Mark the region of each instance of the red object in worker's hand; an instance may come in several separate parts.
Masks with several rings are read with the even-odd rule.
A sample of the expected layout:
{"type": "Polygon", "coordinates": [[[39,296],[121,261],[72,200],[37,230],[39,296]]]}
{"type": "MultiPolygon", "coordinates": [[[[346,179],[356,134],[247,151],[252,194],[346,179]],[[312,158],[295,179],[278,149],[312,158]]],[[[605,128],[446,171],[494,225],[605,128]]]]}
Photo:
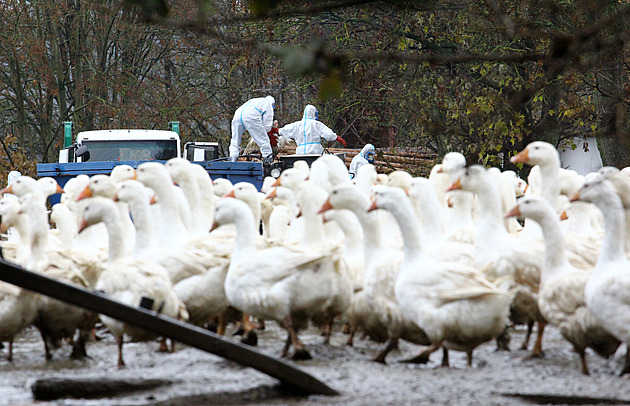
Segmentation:
{"type": "Polygon", "coordinates": [[[337,135],[336,141],[337,141],[345,147],[346,147],[346,143],[344,139],[338,136],[337,135]]]}
{"type": "MultiPolygon", "coordinates": [[[[272,147],[276,147],[277,145],[278,136],[275,133],[274,135],[273,129],[267,133],[272,147]]],[[[277,134],[277,131],[276,132],[277,134]]]]}

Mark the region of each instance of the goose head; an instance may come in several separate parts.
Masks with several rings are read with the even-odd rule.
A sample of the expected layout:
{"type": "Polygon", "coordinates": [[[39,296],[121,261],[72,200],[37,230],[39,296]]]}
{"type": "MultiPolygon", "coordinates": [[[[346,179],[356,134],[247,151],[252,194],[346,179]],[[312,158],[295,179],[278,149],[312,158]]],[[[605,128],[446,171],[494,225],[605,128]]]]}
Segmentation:
{"type": "Polygon", "coordinates": [[[111,179],[115,184],[119,184],[127,180],[132,179],[136,179],[136,172],[134,168],[129,165],[119,165],[114,167],[110,175],[111,179]]]}
{"type": "Polygon", "coordinates": [[[544,141],[535,141],[529,144],[528,144],[526,148],[510,159],[511,163],[517,163],[521,162],[532,166],[537,165],[541,165],[552,164],[559,167],[559,154],[554,146],[544,141]]]}
{"type": "Polygon", "coordinates": [[[89,200],[84,206],[81,213],[82,219],[81,224],[78,231],[81,232],[90,226],[98,223],[107,221],[109,219],[118,219],[118,210],[113,200],[104,197],[96,196],[89,200]]]}
{"type": "Polygon", "coordinates": [[[282,172],[280,176],[273,185],[276,186],[283,186],[287,187],[295,192],[299,186],[303,183],[306,178],[303,172],[294,168],[290,168],[282,172]]]}
{"type": "Polygon", "coordinates": [[[120,184],[117,192],[114,197],[114,201],[122,201],[126,202],[139,201],[146,200],[147,204],[153,199],[154,193],[151,189],[145,186],[140,182],[136,180],[131,179],[125,181],[120,184]]]}
{"type": "Polygon", "coordinates": [[[1,216],[0,232],[5,233],[8,228],[13,227],[17,224],[19,212],[20,212],[21,206],[18,200],[14,197],[5,197],[0,200],[0,218],[1,216]]]}
{"type": "Polygon", "coordinates": [[[369,199],[359,190],[354,185],[348,184],[346,185],[340,185],[332,189],[328,198],[324,204],[320,209],[318,213],[322,213],[331,209],[346,209],[357,212],[358,211],[366,211],[370,205],[369,199]]]}
{"type": "Polygon", "coordinates": [[[619,169],[613,166],[605,166],[601,168],[596,172],[605,177],[607,177],[611,175],[619,173],[620,171],[619,169]]]}
{"type": "Polygon", "coordinates": [[[12,184],[5,188],[0,191],[0,194],[10,193],[17,196],[21,196],[28,193],[41,193],[40,188],[36,180],[31,177],[23,175],[14,180],[12,184]]]}
{"type": "Polygon", "coordinates": [[[165,165],[157,162],[146,162],[139,165],[136,171],[137,176],[137,180],[157,191],[160,187],[164,187],[167,185],[172,185],[172,179],[165,165]]]}
{"type": "Polygon", "coordinates": [[[400,205],[400,203],[408,199],[405,192],[399,187],[378,186],[375,190],[373,194],[371,206],[366,210],[369,212],[378,209],[393,210],[400,205]]]}
{"type": "Polygon", "coordinates": [[[79,201],[89,197],[99,196],[108,198],[113,199],[117,191],[117,187],[108,175],[95,175],[91,177],[89,182],[85,189],[77,196],[76,200],[79,201]]]}
{"type": "Polygon", "coordinates": [[[64,193],[64,189],[60,187],[55,179],[51,177],[42,177],[36,181],[42,193],[47,197],[57,193],[64,193]]]}
{"type": "Polygon", "coordinates": [[[227,179],[223,178],[218,178],[213,180],[214,190],[215,195],[218,197],[222,197],[231,191],[233,187],[233,185],[231,181],[227,179]]]}
{"type": "Polygon", "coordinates": [[[192,163],[186,159],[182,158],[173,158],[168,160],[165,165],[168,171],[174,182],[181,183],[188,181],[188,182],[192,182],[194,178],[193,174],[191,170],[192,163]]]}
{"type": "Polygon", "coordinates": [[[553,218],[556,214],[555,210],[547,200],[539,196],[529,196],[519,199],[517,205],[508,212],[505,216],[505,218],[516,217],[526,217],[540,223],[547,218],[553,218]]]}
{"type": "Polygon", "coordinates": [[[246,203],[240,200],[232,198],[233,199],[223,199],[217,203],[214,214],[214,222],[211,231],[223,225],[236,223],[242,219],[249,222],[253,225],[254,221],[253,215],[246,203]]]}
{"type": "Polygon", "coordinates": [[[483,189],[488,181],[488,176],[487,170],[482,166],[476,164],[465,169],[460,176],[446,191],[459,190],[463,190],[476,193],[483,189]]]}
{"type": "Polygon", "coordinates": [[[393,187],[397,187],[403,190],[403,191],[407,190],[410,186],[413,176],[405,171],[395,171],[389,174],[387,186],[393,187]]]}
{"type": "Polygon", "coordinates": [[[463,154],[456,152],[448,152],[443,158],[441,166],[438,170],[440,173],[444,173],[448,174],[452,177],[457,176],[466,166],[466,160],[463,154]]]}
{"type": "Polygon", "coordinates": [[[577,201],[583,201],[591,203],[601,207],[621,208],[622,206],[621,200],[617,193],[615,188],[611,181],[599,175],[587,180],[581,188],[571,199],[572,202],[577,201]]]}

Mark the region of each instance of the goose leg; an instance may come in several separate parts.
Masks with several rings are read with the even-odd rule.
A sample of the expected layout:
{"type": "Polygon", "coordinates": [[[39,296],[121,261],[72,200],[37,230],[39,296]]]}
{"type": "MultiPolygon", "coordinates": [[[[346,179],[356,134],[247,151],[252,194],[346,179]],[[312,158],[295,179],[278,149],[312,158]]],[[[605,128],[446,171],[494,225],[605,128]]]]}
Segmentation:
{"type": "Polygon", "coordinates": [[[297,360],[301,360],[312,359],[310,354],[304,347],[303,343],[299,340],[298,335],[292,324],[289,317],[283,320],[283,326],[287,331],[292,344],[295,350],[294,354],[292,359],[297,360]]]}
{"type": "Polygon", "coordinates": [[[471,350],[466,353],[467,355],[467,365],[468,367],[472,367],[473,355],[473,351],[471,350]]]}
{"type": "Polygon", "coordinates": [[[542,343],[544,331],[545,328],[547,323],[543,321],[538,321],[537,335],[533,350],[532,351],[532,357],[542,357],[544,356],[544,352],[542,348],[542,343]]]}
{"type": "MultiPolygon", "coordinates": [[[[421,352],[416,356],[406,360],[401,361],[405,363],[426,364],[429,360],[429,356],[434,352],[441,348],[442,343],[437,343],[430,346],[421,352]]],[[[448,363],[448,356],[447,361],[448,363]]]]}
{"type": "Polygon", "coordinates": [[[168,352],[168,348],[165,337],[162,337],[159,342],[159,347],[158,352],[162,352],[163,353],[168,352]]]}
{"type": "Polygon", "coordinates": [[[47,361],[52,359],[52,355],[51,355],[47,340],[45,335],[43,331],[40,328],[40,333],[43,341],[44,343],[45,354],[45,358],[47,361]]]}
{"type": "Polygon", "coordinates": [[[223,314],[219,316],[218,315],[217,328],[217,334],[224,336],[226,331],[226,327],[227,323],[225,318],[223,314]]]}
{"type": "Polygon", "coordinates": [[[621,371],[619,375],[620,376],[621,376],[627,373],[630,373],[630,346],[627,345],[626,348],[626,354],[624,364],[624,366],[621,371]]]}
{"type": "Polygon", "coordinates": [[[443,356],[441,366],[444,367],[450,367],[449,359],[449,355],[448,350],[446,347],[443,347],[443,356]]]}
{"type": "Polygon", "coordinates": [[[347,340],[346,345],[350,346],[354,346],[353,345],[354,336],[357,330],[357,326],[355,325],[351,325],[353,326],[350,326],[349,336],[347,340]]]}
{"type": "Polygon", "coordinates": [[[285,345],[283,348],[283,350],[281,356],[283,358],[287,356],[291,345],[291,335],[287,330],[287,337],[285,341],[285,345]]]}
{"type": "Polygon", "coordinates": [[[332,317],[325,325],[323,330],[324,340],[324,344],[327,345],[330,343],[330,339],[332,332],[332,326],[334,321],[334,317],[332,317]]]}
{"type": "Polygon", "coordinates": [[[581,367],[582,373],[586,375],[590,375],[586,359],[585,350],[583,349],[580,350],[576,349],[574,350],[579,354],[581,362],[581,367]]]}
{"type": "Polygon", "coordinates": [[[123,347],[123,340],[124,336],[125,335],[121,334],[120,335],[116,337],[116,340],[118,348],[118,367],[123,367],[126,365],[124,364],[122,351],[123,347]]]}
{"type": "Polygon", "coordinates": [[[511,338],[508,329],[509,328],[506,324],[506,326],[502,333],[496,337],[495,342],[496,340],[496,350],[499,351],[510,351],[509,342],[510,344],[511,338]]]}
{"type": "Polygon", "coordinates": [[[13,339],[12,337],[9,341],[9,345],[7,357],[6,356],[7,361],[12,362],[13,360],[13,339]]]}
{"type": "Polygon", "coordinates": [[[527,331],[525,339],[520,348],[522,350],[527,350],[528,348],[529,341],[533,330],[534,321],[535,320],[531,319],[527,321],[527,331]]]}
{"type": "Polygon", "coordinates": [[[250,321],[249,315],[243,313],[242,323],[243,329],[243,334],[241,342],[248,345],[255,346],[257,345],[257,335],[254,329],[254,325],[250,321]]]}
{"type": "Polygon", "coordinates": [[[398,338],[392,338],[388,343],[384,349],[373,359],[373,361],[385,364],[385,359],[388,353],[393,349],[397,347],[398,342],[398,338]]]}

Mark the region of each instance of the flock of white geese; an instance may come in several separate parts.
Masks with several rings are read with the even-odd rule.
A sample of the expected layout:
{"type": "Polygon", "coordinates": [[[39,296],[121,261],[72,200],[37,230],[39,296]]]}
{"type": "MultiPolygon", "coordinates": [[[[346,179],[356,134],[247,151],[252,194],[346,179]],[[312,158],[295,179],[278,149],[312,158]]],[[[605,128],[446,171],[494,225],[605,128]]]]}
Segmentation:
{"type": "MultiPolygon", "coordinates": [[[[223,178],[212,181],[203,167],[178,158],[162,163],[143,163],[136,169],[118,165],[110,175],[76,176],[61,189],[52,178],[20,177],[5,190],[0,205],[3,231],[12,227],[11,239],[2,242],[3,256],[25,268],[76,285],[104,292],[111,298],[135,307],[147,296],[162,314],[198,325],[216,321],[220,335],[228,322],[238,322],[252,344],[253,319],[277,322],[288,333],[282,355],[304,360],[311,357],[298,335],[310,322],[321,327],[327,342],[335,319],[345,322],[349,332],[347,344],[352,345],[355,332],[387,345],[374,358],[381,363],[401,339],[424,346],[409,362],[425,363],[432,352],[443,349],[442,365],[448,366],[448,350],[464,351],[471,366],[474,348],[493,339],[504,348],[510,325],[527,324],[528,334],[522,348],[527,349],[534,324],[538,333],[530,356],[541,356],[545,324],[554,324],[580,357],[582,373],[588,374],[586,347],[606,358],[630,341],[630,239],[624,237],[630,230],[630,181],[627,169],[606,168],[585,176],[561,168],[556,148],[537,140],[511,159],[533,167],[526,183],[513,172],[467,165],[461,153],[448,153],[426,179],[400,171],[379,175],[371,164],[363,166],[352,181],[342,160],[325,154],[309,167],[302,161],[277,178],[266,178],[261,193],[250,183],[232,184],[223,178]],[[46,197],[62,192],[62,199],[47,216],[46,197]]],[[[0,340],[9,343],[7,358],[11,361],[14,336],[32,324],[40,330],[48,357],[50,348],[70,339],[80,356],[98,315],[4,283],[0,283],[0,340]]],[[[118,343],[118,366],[124,365],[122,348],[125,340],[152,340],[145,332],[101,315],[100,319],[118,343]]],[[[163,339],[159,348],[170,350],[163,339]]]]}

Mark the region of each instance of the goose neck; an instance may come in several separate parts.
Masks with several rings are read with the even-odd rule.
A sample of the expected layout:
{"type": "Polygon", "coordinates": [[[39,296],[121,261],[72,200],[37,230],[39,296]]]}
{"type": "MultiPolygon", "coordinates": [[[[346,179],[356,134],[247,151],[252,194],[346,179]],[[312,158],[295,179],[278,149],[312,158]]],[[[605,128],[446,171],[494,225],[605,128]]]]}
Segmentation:
{"type": "Polygon", "coordinates": [[[596,265],[596,267],[604,263],[617,261],[625,257],[624,249],[625,239],[625,222],[624,213],[618,196],[614,195],[611,203],[607,204],[600,202],[596,203],[602,212],[604,220],[604,236],[599,256],[596,265]]]}
{"type": "Polygon", "coordinates": [[[408,199],[404,199],[393,204],[387,204],[385,207],[393,216],[398,224],[402,234],[404,250],[405,260],[408,261],[418,256],[421,252],[422,245],[421,236],[417,226],[418,222],[412,206],[408,199]]]}
{"type": "Polygon", "coordinates": [[[504,225],[501,201],[497,187],[486,181],[485,187],[476,194],[479,209],[479,213],[476,237],[477,243],[481,245],[494,244],[498,239],[507,238],[508,233],[504,225]]]}
{"type": "Polygon", "coordinates": [[[543,234],[545,248],[544,265],[541,276],[541,283],[556,271],[560,269],[566,264],[565,249],[565,243],[563,234],[559,219],[552,218],[556,214],[551,212],[539,221],[543,234]]]}

